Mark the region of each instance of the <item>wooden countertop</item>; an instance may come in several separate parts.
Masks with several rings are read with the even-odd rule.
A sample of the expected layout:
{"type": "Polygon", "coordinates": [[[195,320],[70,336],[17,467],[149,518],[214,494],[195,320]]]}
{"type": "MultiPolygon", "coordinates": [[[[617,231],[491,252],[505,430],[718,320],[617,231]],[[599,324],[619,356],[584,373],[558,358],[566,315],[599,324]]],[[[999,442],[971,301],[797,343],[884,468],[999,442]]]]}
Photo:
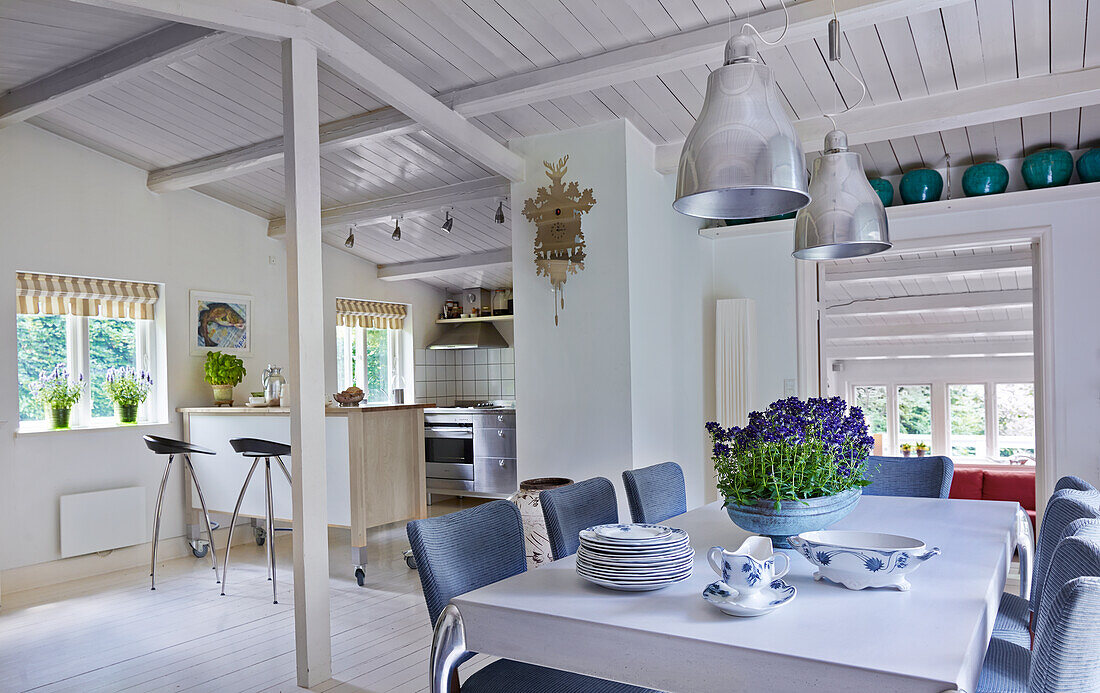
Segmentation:
{"type": "MultiPolygon", "coordinates": [[[[288,415],[291,410],[287,407],[249,407],[245,406],[219,407],[209,406],[211,407],[180,407],[175,410],[180,413],[189,414],[246,415],[288,415]]],[[[423,409],[436,407],[436,403],[425,403],[423,404],[376,404],[353,407],[328,406],[325,408],[326,416],[348,416],[354,413],[363,413],[412,409],[423,409]]]]}

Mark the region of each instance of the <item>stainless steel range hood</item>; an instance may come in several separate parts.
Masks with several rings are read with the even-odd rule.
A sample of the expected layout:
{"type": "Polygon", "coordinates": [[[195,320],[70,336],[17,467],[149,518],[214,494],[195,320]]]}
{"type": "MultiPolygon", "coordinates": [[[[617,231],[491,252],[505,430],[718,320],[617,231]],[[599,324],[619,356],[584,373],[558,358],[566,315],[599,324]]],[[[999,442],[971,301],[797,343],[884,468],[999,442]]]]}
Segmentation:
{"type": "Polygon", "coordinates": [[[443,333],[428,346],[429,349],[456,349],[495,348],[508,347],[508,343],[494,326],[488,322],[470,322],[458,324],[445,328],[443,333]]]}

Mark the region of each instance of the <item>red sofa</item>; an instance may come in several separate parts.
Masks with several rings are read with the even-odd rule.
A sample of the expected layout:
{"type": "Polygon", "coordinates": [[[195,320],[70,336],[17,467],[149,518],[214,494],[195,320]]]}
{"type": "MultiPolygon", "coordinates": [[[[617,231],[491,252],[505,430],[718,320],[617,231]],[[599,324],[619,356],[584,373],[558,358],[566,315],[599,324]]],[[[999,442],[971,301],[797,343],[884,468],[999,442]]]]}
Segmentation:
{"type": "Polygon", "coordinates": [[[1035,467],[1001,466],[955,465],[949,498],[957,499],[1016,501],[1028,512],[1034,528],[1036,512],[1035,481],[1035,467]]]}

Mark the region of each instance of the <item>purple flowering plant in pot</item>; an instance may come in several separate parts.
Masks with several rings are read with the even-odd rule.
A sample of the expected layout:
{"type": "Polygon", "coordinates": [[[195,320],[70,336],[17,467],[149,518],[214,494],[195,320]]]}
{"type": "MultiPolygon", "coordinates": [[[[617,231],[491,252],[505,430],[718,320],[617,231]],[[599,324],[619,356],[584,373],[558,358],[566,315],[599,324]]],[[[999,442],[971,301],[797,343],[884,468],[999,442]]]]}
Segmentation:
{"type": "Polygon", "coordinates": [[[69,429],[71,408],[82,397],[87,384],[82,373],[74,383],[65,364],[58,364],[51,372],[41,372],[37,381],[33,382],[30,386],[36,400],[41,403],[46,410],[51,429],[69,429]]]}
{"type": "Polygon", "coordinates": [[[133,424],[137,422],[138,411],[140,406],[146,399],[153,384],[152,375],[143,370],[139,371],[132,367],[110,368],[106,373],[105,377],[108,396],[114,402],[120,424],[133,424]]]}
{"type": "Polygon", "coordinates": [[[864,486],[870,483],[865,477],[868,457],[874,445],[861,409],[849,406],[840,397],[800,399],[793,397],[774,401],[764,412],[751,412],[746,426],[726,429],[714,421],[705,425],[711,436],[718,488],[725,498],[725,507],[732,521],[742,529],[771,537],[777,547],[789,547],[786,537],[804,532],[824,529],[847,515],[857,504],[864,486]]]}

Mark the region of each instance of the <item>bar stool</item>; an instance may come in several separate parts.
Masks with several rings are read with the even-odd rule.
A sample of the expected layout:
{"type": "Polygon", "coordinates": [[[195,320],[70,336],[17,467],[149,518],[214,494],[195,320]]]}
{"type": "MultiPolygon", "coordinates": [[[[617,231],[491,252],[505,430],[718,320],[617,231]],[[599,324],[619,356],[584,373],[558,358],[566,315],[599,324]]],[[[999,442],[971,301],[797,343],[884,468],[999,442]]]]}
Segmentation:
{"type": "Polygon", "coordinates": [[[151,590],[155,590],[155,572],[162,504],[163,497],[175,455],[182,455],[189,471],[200,501],[209,541],[209,552],[217,581],[216,549],[208,511],[198,478],[190,459],[190,454],[199,454],[214,455],[215,451],[183,441],[146,434],[143,439],[149,449],[157,455],[169,455],[159,489],[154,516],[151,567],[151,590]]]}
{"type": "Polygon", "coordinates": [[[273,584],[273,603],[277,604],[276,566],[275,559],[275,535],[271,473],[271,459],[274,457],[289,483],[292,485],[291,476],[280,456],[291,454],[291,447],[285,444],[267,440],[252,438],[238,438],[229,441],[235,451],[254,460],[240,492],[230,524],[222,580],[222,595],[225,595],[225,587],[229,563],[229,553],[232,543],[232,536],[243,500],[252,477],[261,459],[265,464],[266,510],[266,540],[269,577],[273,584]]]}

